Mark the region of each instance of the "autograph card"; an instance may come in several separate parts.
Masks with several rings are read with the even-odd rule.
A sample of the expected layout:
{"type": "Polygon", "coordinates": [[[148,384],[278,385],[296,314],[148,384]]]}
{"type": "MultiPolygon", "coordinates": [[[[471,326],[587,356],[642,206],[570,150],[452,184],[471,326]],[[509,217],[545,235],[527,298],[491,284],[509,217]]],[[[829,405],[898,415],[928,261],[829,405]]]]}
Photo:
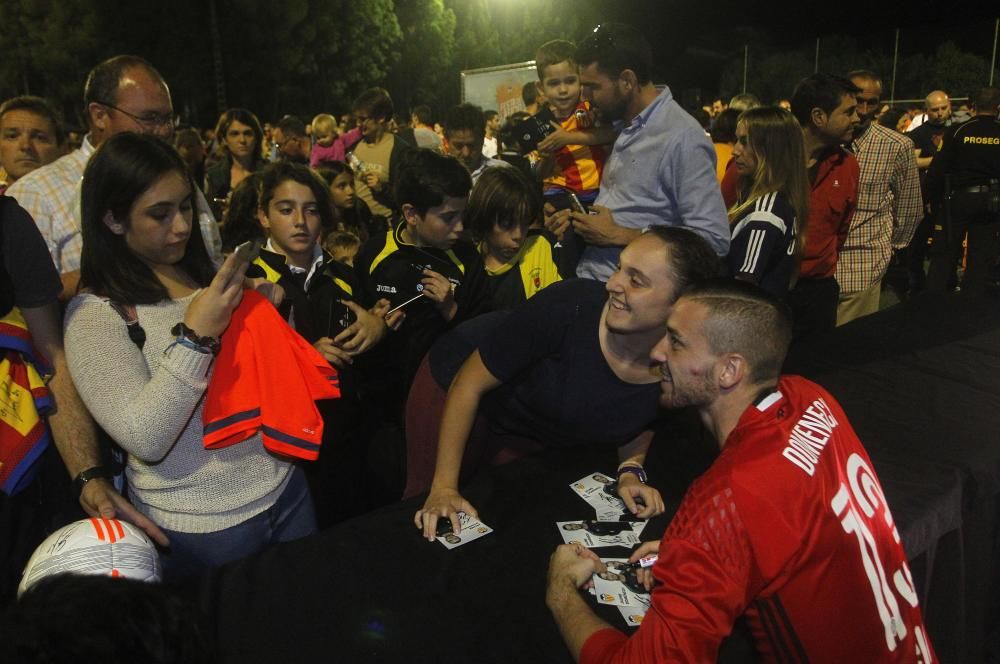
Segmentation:
{"type": "Polygon", "coordinates": [[[633,547],[640,542],[639,536],[645,525],[645,522],[637,522],[630,524],[630,529],[617,534],[609,535],[597,535],[585,529],[583,521],[569,521],[567,522],[557,522],[557,527],[565,543],[570,544],[578,543],[588,548],[611,546],[633,547]]]}
{"type": "Polygon", "coordinates": [[[463,512],[459,513],[461,529],[458,534],[450,533],[437,537],[437,540],[441,543],[448,549],[453,549],[473,541],[493,532],[492,528],[488,526],[478,519],[471,517],[463,512]]]}
{"type": "Polygon", "coordinates": [[[613,483],[614,479],[597,471],[569,485],[572,490],[594,508],[598,520],[607,521],[617,521],[625,511],[624,502],[616,495],[609,494],[604,490],[606,486],[613,483]]]}
{"type": "Polygon", "coordinates": [[[617,607],[626,623],[630,627],[638,627],[641,623],[648,609],[648,604],[645,606],[638,605],[634,607],[622,606],[617,607]]]}
{"type": "Polygon", "coordinates": [[[570,488],[578,495],[592,505],[593,495],[603,493],[605,486],[614,482],[614,478],[608,476],[602,473],[596,472],[570,484],[570,488]]]}
{"type": "Polygon", "coordinates": [[[607,565],[607,571],[592,575],[598,603],[619,606],[626,606],[635,607],[637,602],[636,595],[624,585],[624,570],[620,567],[627,563],[627,559],[617,558],[601,560],[607,565]]]}
{"type": "Polygon", "coordinates": [[[627,561],[623,559],[602,559],[607,565],[607,571],[593,576],[595,595],[599,603],[616,606],[629,626],[638,626],[650,605],[650,595],[643,593],[636,593],[630,589],[623,583],[624,579],[620,565],[624,565],[627,561]]]}

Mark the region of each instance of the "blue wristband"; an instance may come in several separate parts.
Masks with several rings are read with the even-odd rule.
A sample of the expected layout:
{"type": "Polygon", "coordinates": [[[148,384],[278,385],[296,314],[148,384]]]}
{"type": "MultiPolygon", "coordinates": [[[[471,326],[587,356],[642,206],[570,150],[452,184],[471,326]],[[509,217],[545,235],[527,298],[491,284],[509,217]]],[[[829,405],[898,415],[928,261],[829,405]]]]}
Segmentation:
{"type": "Polygon", "coordinates": [[[186,337],[181,336],[176,338],[174,342],[166,349],[168,350],[174,346],[179,345],[203,354],[211,354],[211,350],[203,346],[197,344],[186,337]]]}
{"type": "Polygon", "coordinates": [[[619,468],[617,473],[619,480],[623,474],[630,473],[635,475],[642,484],[646,484],[648,479],[644,470],[641,466],[633,465],[627,465],[619,468]]]}

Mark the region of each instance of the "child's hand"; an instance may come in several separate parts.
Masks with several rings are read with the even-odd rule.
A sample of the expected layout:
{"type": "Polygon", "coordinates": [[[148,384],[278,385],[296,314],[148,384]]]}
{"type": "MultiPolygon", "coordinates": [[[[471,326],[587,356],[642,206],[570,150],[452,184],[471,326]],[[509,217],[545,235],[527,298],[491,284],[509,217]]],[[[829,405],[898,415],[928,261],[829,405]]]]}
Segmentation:
{"type": "Polygon", "coordinates": [[[433,301],[443,317],[449,321],[455,316],[458,307],[455,301],[455,286],[445,277],[439,273],[426,268],[423,272],[424,276],[422,280],[424,296],[433,301]]]}
{"type": "Polygon", "coordinates": [[[322,337],[313,344],[314,348],[333,366],[341,369],[353,363],[353,358],[349,352],[338,347],[330,337],[322,337]]]}
{"type": "Polygon", "coordinates": [[[389,315],[391,304],[389,300],[383,298],[377,301],[370,311],[374,315],[378,316],[384,319],[388,328],[393,331],[397,331],[405,318],[405,313],[404,309],[398,309],[389,315]]]}
{"type": "Polygon", "coordinates": [[[378,191],[382,189],[383,184],[378,174],[374,172],[368,172],[363,175],[363,180],[368,187],[373,191],[378,191]]]}
{"type": "Polygon", "coordinates": [[[334,345],[345,351],[352,357],[356,356],[366,351],[381,341],[388,329],[384,314],[380,316],[366,310],[356,303],[348,300],[340,301],[353,312],[356,318],[355,322],[336,336],[333,340],[334,345]]]}
{"type": "Polygon", "coordinates": [[[554,128],[553,132],[539,142],[537,149],[543,155],[555,153],[563,147],[572,144],[570,133],[564,130],[560,124],[554,121],[549,122],[554,128]]]}
{"type": "Polygon", "coordinates": [[[550,203],[545,203],[543,208],[544,214],[544,226],[550,232],[560,241],[564,240],[565,233],[572,227],[572,221],[568,209],[562,210],[556,210],[554,206],[550,203]]]}
{"type": "Polygon", "coordinates": [[[283,287],[264,278],[254,278],[246,277],[244,280],[244,289],[255,290],[266,298],[274,307],[279,307],[284,300],[285,294],[283,287]]]}

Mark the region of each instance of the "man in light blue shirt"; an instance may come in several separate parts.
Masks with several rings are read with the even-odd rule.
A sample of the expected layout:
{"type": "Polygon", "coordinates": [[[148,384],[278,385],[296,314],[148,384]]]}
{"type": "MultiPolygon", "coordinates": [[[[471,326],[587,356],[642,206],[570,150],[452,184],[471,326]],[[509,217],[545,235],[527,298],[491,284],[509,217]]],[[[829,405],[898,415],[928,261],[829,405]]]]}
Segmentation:
{"type": "Polygon", "coordinates": [[[584,96],[597,108],[603,121],[616,123],[620,131],[604,170],[600,193],[590,214],[562,211],[550,219],[550,226],[571,223],[576,233],[587,243],[577,269],[577,276],[604,281],[615,271],[621,249],[648,227],[655,225],[683,226],[701,234],[721,257],[728,253],[730,234],[727,215],[716,176],[715,150],[696,120],[675,102],[668,87],[660,93],[650,80],[651,58],[648,42],[633,28],[618,24],[603,24],[578,46],[577,54],[584,96]]]}

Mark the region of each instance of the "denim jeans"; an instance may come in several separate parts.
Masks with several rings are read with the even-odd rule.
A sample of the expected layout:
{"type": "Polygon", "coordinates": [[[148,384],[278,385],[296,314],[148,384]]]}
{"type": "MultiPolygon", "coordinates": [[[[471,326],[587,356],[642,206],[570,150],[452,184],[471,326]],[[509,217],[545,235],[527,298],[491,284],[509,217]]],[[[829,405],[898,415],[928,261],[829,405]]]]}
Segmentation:
{"type": "Polygon", "coordinates": [[[171,543],[169,549],[161,553],[164,577],[168,581],[191,575],[250,555],[263,549],[270,544],[298,539],[316,532],[315,514],[303,471],[296,467],[291,470],[289,480],[277,501],[268,509],[235,526],[219,531],[207,533],[187,533],[164,529],[171,543]]]}

